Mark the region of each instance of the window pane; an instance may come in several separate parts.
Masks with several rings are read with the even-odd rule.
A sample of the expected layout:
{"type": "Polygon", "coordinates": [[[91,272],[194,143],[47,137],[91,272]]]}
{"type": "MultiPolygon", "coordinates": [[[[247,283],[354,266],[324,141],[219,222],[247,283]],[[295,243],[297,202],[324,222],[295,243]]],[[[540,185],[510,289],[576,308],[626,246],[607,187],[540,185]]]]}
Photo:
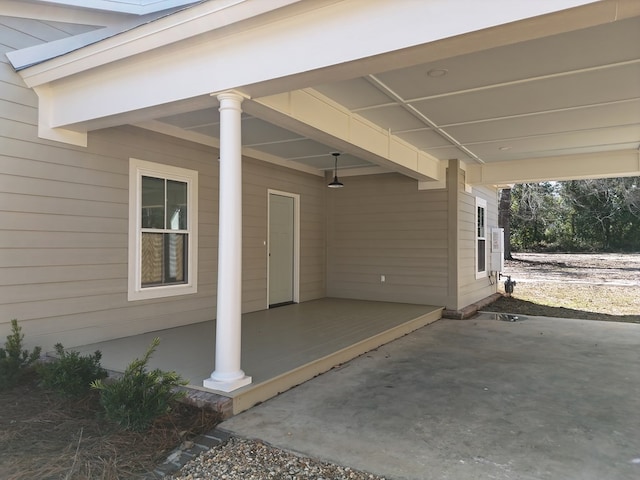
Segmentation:
{"type": "Polygon", "coordinates": [[[480,237],[484,237],[485,235],[485,217],[484,219],[485,209],[482,207],[478,207],[477,210],[477,236],[480,237]]]}
{"type": "Polygon", "coordinates": [[[141,286],[146,287],[187,282],[187,234],[168,234],[142,233],[142,242],[141,286]]]}
{"type": "Polygon", "coordinates": [[[167,182],[167,211],[166,228],[172,230],[187,230],[187,183],[169,180],[167,182]]]}
{"type": "Polygon", "coordinates": [[[164,283],[184,283],[187,279],[187,234],[165,234],[165,268],[164,283]]]}
{"type": "Polygon", "coordinates": [[[163,234],[142,233],[141,272],[141,286],[158,285],[162,283],[163,275],[163,234]]]}
{"type": "Polygon", "coordinates": [[[164,229],[164,212],[165,198],[164,187],[165,179],[142,176],[142,209],[141,222],[142,228],[149,228],[164,229]]]}
{"type": "Polygon", "coordinates": [[[477,239],[478,256],[477,261],[478,263],[477,268],[477,272],[482,272],[486,271],[486,254],[485,239],[477,239]]]}

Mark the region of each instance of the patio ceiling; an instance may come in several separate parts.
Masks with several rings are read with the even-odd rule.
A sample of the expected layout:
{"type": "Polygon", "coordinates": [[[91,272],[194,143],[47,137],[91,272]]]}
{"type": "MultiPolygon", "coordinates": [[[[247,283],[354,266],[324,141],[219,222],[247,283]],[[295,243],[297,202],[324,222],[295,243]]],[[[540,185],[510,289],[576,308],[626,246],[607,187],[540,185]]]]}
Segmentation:
{"type": "MultiPolygon", "coordinates": [[[[625,20],[411,66],[310,87],[313,91],[439,160],[459,159],[469,166],[509,162],[501,165],[519,167],[522,177],[500,178],[496,182],[639,174],[640,120],[640,16],[625,20]],[[594,158],[600,165],[595,173],[592,168],[579,169],[594,158]],[[612,162],[604,161],[610,153],[612,162]]],[[[252,150],[321,172],[332,169],[331,153],[336,147],[250,115],[243,114],[243,145],[252,150]]],[[[158,122],[217,140],[219,115],[215,107],[159,118],[158,122]]],[[[357,156],[346,154],[340,158],[341,175],[384,171],[383,167],[357,156]]]]}
{"type": "MultiPolygon", "coordinates": [[[[340,176],[396,171],[421,180],[442,180],[442,168],[449,159],[460,159],[466,167],[468,182],[496,184],[538,180],[640,175],[640,4],[624,0],[607,0],[575,9],[570,16],[563,12],[512,23],[511,30],[487,29],[488,35],[476,37],[480,45],[473,45],[475,32],[443,38],[434,42],[298,74],[276,80],[258,82],[239,88],[250,97],[243,105],[242,139],[246,154],[320,175],[334,166],[331,152],[340,151],[340,176]],[[392,160],[394,145],[420,157],[426,167],[420,168],[392,160]],[[370,129],[367,142],[373,146],[380,140],[381,147],[360,147],[352,138],[353,121],[370,129]],[[310,113],[309,104],[327,117],[316,125],[316,113],[310,113]],[[606,21],[604,15],[616,11],[613,17],[606,21]],[[350,120],[341,128],[340,123],[347,116],[350,120]],[[563,22],[572,23],[570,27],[557,26],[563,22]]],[[[214,146],[218,144],[219,118],[215,96],[175,109],[153,109],[153,114],[123,117],[122,121],[214,146]]],[[[88,129],[109,126],[108,122],[87,122],[88,129]]],[[[116,115],[108,121],[118,124],[116,115]]]]}

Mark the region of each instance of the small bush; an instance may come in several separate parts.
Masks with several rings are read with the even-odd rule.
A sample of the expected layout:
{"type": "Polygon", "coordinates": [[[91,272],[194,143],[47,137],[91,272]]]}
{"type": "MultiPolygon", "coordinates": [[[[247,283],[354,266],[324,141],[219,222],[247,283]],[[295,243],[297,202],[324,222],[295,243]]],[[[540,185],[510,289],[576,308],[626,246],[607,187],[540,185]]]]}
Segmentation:
{"type": "Polygon", "coordinates": [[[100,366],[101,352],[97,350],[93,355],[82,356],[78,351],[65,351],[63,345],[59,343],[54,346],[59,359],[48,363],[41,364],[37,369],[40,376],[42,385],[64,395],[79,397],[84,395],[90,391],[92,382],[98,380],[106,378],[107,372],[100,366]]]}
{"type": "Polygon", "coordinates": [[[184,396],[186,392],[175,389],[186,384],[176,372],[166,372],[159,369],[148,371],[147,365],[150,358],[160,343],[159,338],[155,338],[146,352],[142,359],[136,359],[128,365],[122,377],[106,382],[99,380],[92,382],[92,388],[99,390],[101,394],[100,402],[104,409],[107,418],[117,423],[125,429],[140,431],[147,429],[157,417],[169,412],[171,404],[184,396]]]}
{"type": "Polygon", "coordinates": [[[23,342],[24,336],[21,332],[21,328],[18,324],[17,320],[11,320],[12,334],[8,335],[4,348],[0,348],[0,390],[4,390],[15,386],[31,368],[32,364],[39,358],[41,351],[41,347],[35,347],[31,353],[27,350],[23,348],[23,342]]]}

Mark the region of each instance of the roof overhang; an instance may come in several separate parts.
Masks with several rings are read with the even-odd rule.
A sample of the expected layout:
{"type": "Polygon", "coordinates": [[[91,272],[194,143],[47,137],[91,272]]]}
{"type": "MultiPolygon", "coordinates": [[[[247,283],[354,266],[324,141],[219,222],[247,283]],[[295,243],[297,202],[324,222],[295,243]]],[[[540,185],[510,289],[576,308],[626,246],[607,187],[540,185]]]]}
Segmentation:
{"type": "MultiPolygon", "coordinates": [[[[362,9],[362,2],[342,0],[215,0],[204,2],[19,71],[25,81],[39,96],[39,134],[45,138],[86,146],[88,131],[123,124],[142,124],[170,115],[216,106],[215,91],[239,90],[249,98],[242,107],[250,113],[362,156],[374,163],[421,180],[442,180],[442,169],[438,161],[407,142],[401,142],[338,105],[333,105],[309,87],[387,70],[396,69],[608,23],[639,15],[640,5],[632,0],[563,0],[513,1],[491,0],[470,3],[464,0],[405,2],[400,9],[396,2],[370,1],[362,9]],[[310,114],[297,115],[309,106],[310,101],[325,114],[320,121],[310,114]],[[368,133],[361,139],[354,130],[362,125],[368,133]],[[341,129],[327,119],[342,117],[341,129]],[[391,32],[387,25],[403,25],[391,32]]],[[[486,184],[493,167],[483,166],[469,177],[486,184]]]]}

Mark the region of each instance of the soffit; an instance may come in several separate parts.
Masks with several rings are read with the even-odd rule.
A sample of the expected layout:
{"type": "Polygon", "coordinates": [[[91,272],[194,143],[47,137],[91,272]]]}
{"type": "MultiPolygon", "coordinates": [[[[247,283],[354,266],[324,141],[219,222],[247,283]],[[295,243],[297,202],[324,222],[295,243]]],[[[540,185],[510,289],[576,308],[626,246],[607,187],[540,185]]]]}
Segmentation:
{"type": "MultiPolygon", "coordinates": [[[[640,121],[637,107],[640,100],[640,18],[637,4],[626,0],[606,0],[587,7],[496,27],[442,39],[408,48],[247,85],[243,89],[258,103],[263,95],[273,95],[297,88],[316,93],[353,115],[443,162],[454,157],[470,164],[482,165],[515,160],[532,161],[569,154],[637,149],[640,144],[640,121]],[[553,35],[547,32],[563,31],[563,19],[573,25],[597,25],[553,35]],[[631,17],[623,20],[596,15],[600,10],[631,17]],[[516,41],[509,33],[533,40],[516,41]]],[[[326,132],[310,135],[290,127],[286,122],[279,123],[243,114],[243,142],[246,148],[270,158],[277,158],[311,172],[321,173],[333,167],[332,151],[350,152],[340,158],[341,169],[355,173],[374,164],[389,167],[383,162],[377,163],[341,142],[331,141],[326,132]]],[[[95,128],[135,121],[136,115],[142,120],[153,120],[156,129],[215,145],[220,124],[215,99],[197,91],[189,103],[174,109],[170,102],[153,107],[153,117],[141,108],[128,116],[96,119],[95,128]]],[[[158,59],[185,53],[177,48],[155,52],[158,59]]],[[[188,87],[188,75],[180,69],[181,76],[173,78],[188,87]]],[[[343,42],[356,41],[345,34],[343,42]]],[[[84,124],[91,129],[92,120],[84,124]]]]}
{"type": "MultiPolygon", "coordinates": [[[[640,146],[640,16],[628,19],[548,37],[420,64],[408,68],[394,69],[345,80],[310,86],[316,91],[392,134],[443,161],[453,158],[479,164],[522,159],[527,160],[569,154],[603,152],[636,149],[640,146]]],[[[243,144],[255,150],[318,169],[331,170],[333,163],[330,154],[336,148],[244,114],[243,119],[243,144]]],[[[215,107],[184,114],[160,118],[160,122],[215,137],[218,131],[218,115],[215,107]]],[[[352,156],[346,156],[341,159],[341,169],[362,168],[372,164],[352,156]]]]}

